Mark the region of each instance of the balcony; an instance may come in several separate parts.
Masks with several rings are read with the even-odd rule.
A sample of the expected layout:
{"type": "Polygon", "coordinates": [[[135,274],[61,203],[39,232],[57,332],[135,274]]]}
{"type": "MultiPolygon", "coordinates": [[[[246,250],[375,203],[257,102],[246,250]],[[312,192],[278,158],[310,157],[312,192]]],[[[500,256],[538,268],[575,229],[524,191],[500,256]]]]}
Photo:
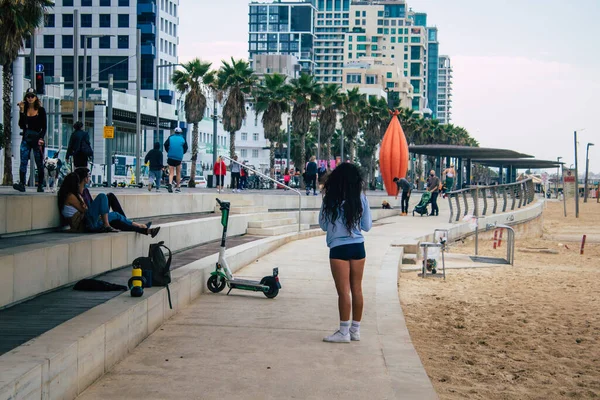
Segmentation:
{"type": "Polygon", "coordinates": [[[156,5],[152,3],[138,3],[137,8],[137,14],[140,15],[155,15],[156,13],[156,5]]]}
{"type": "Polygon", "coordinates": [[[172,90],[164,89],[160,89],[159,92],[159,98],[161,102],[163,102],[171,104],[175,95],[175,94],[172,90]]]}
{"type": "Polygon", "coordinates": [[[148,55],[154,57],[156,56],[156,49],[154,44],[150,43],[146,44],[142,44],[141,49],[142,56],[143,55],[148,55]]]}
{"type": "Polygon", "coordinates": [[[154,23],[143,23],[138,25],[138,27],[141,31],[142,36],[143,35],[155,35],[156,33],[156,27],[154,23]]]}

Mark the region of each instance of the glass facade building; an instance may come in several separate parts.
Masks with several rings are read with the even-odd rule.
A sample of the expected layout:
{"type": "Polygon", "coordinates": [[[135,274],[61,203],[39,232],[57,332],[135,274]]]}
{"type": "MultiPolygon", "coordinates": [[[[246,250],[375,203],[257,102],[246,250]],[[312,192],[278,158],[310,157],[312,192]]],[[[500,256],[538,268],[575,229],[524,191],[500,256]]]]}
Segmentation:
{"type": "Polygon", "coordinates": [[[314,54],[315,36],[314,31],[316,12],[313,0],[305,2],[275,3],[250,3],[249,10],[249,38],[248,42],[250,59],[252,62],[257,54],[271,54],[294,55],[298,59],[303,72],[315,73],[315,59],[314,54]]]}

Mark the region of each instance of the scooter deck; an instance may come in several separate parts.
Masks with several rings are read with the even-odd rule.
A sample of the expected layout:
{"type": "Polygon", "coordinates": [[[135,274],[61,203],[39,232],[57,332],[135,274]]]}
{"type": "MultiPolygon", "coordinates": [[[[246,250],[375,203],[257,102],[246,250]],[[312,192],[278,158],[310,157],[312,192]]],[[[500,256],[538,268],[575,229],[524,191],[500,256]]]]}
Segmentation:
{"type": "Polygon", "coordinates": [[[238,279],[232,279],[234,280],[230,280],[230,284],[242,285],[246,285],[253,286],[261,287],[266,286],[261,284],[260,283],[260,282],[252,280],[238,279]]]}

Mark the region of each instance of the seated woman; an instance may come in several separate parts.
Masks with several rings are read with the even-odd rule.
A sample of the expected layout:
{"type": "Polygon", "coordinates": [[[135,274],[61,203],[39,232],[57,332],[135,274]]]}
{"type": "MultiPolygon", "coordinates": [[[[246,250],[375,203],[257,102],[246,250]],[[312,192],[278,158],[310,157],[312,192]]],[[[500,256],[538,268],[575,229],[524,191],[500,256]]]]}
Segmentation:
{"type": "Polygon", "coordinates": [[[87,192],[88,201],[85,200],[83,195],[86,183],[89,183],[89,170],[86,168],[80,168],[75,172],[67,175],[59,192],[58,200],[60,213],[67,221],[73,230],[79,232],[94,232],[103,231],[108,232],[129,231],[133,231],[154,237],[158,234],[160,228],[155,228],[149,229],[148,225],[143,225],[130,221],[122,214],[118,212],[110,212],[109,201],[108,196],[103,193],[98,194],[94,200],[91,200],[91,195],[87,192]],[[85,179],[80,178],[85,172],[85,179]]]}

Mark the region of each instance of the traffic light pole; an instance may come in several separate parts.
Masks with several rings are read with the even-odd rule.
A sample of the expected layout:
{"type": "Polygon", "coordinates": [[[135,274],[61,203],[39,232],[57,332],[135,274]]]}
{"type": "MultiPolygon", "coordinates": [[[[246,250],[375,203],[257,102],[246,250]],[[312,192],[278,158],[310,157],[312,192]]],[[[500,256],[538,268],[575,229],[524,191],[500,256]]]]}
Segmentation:
{"type": "MultiPolygon", "coordinates": [[[[106,159],[106,163],[105,161],[107,172],[106,174],[108,187],[112,186],[111,185],[112,179],[112,167],[113,163],[112,161],[111,146],[114,139],[105,139],[106,159]]],[[[107,126],[113,126],[113,74],[109,74],[108,89],[107,119],[107,126]]]]}

